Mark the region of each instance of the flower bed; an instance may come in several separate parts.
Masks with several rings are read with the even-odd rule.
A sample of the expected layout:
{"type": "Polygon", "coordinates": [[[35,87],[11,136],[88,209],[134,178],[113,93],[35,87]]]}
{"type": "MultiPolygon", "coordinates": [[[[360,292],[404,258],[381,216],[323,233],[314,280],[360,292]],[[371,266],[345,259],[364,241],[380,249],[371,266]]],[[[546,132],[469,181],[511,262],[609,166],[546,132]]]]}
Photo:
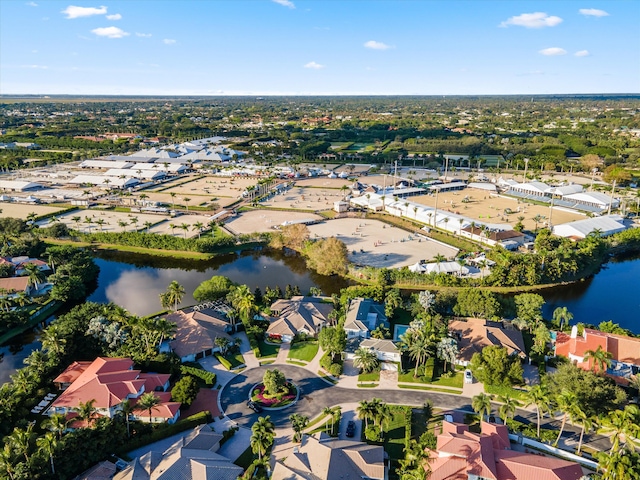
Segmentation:
{"type": "Polygon", "coordinates": [[[290,404],[296,400],[297,396],[297,390],[294,384],[289,382],[286,384],[287,392],[282,392],[272,396],[264,392],[265,388],[263,383],[258,384],[253,390],[251,399],[261,406],[267,408],[273,408],[282,407],[290,404]]]}

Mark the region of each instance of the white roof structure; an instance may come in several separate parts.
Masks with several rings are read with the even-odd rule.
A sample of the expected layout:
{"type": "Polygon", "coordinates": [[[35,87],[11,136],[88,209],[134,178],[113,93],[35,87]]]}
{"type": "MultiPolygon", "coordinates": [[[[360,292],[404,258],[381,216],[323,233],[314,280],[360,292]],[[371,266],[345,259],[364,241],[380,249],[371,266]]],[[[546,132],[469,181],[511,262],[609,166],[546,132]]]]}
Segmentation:
{"type": "Polygon", "coordinates": [[[485,182],[472,182],[467,185],[467,188],[471,188],[489,191],[495,192],[497,189],[496,185],[491,183],[485,182]]]}
{"type": "Polygon", "coordinates": [[[524,191],[529,192],[536,195],[544,195],[549,188],[547,184],[541,182],[534,181],[526,183],[520,183],[515,185],[511,185],[511,188],[515,189],[519,191],[524,191]]]}
{"type": "Polygon", "coordinates": [[[26,191],[35,189],[44,188],[41,184],[34,182],[23,181],[13,180],[0,180],[0,189],[4,190],[21,191],[26,191]]]}
{"type": "Polygon", "coordinates": [[[125,169],[130,167],[134,164],[126,161],[106,160],[98,160],[95,159],[91,160],[85,160],[79,164],[79,168],[90,168],[107,169],[112,168],[125,169]]]}
{"type": "Polygon", "coordinates": [[[567,223],[553,227],[553,234],[566,238],[571,237],[580,238],[584,238],[594,231],[599,231],[601,236],[608,236],[624,230],[627,228],[624,224],[621,216],[617,215],[611,215],[607,216],[597,217],[567,223]]]}
{"type": "Polygon", "coordinates": [[[132,187],[140,183],[139,180],[129,177],[124,178],[103,176],[99,175],[78,175],[69,182],[73,184],[91,184],[106,189],[115,187],[118,188],[127,188],[132,187]]]}
{"type": "Polygon", "coordinates": [[[151,148],[147,150],[141,150],[133,154],[132,156],[137,157],[160,158],[162,159],[167,158],[176,158],[180,156],[176,153],[171,152],[157,148],[151,148]]]}
{"type": "Polygon", "coordinates": [[[173,173],[182,173],[188,170],[188,166],[178,163],[169,163],[166,165],[162,163],[158,162],[159,163],[137,163],[131,166],[131,171],[142,170],[147,170],[164,172],[173,173]]]}
{"type": "Polygon", "coordinates": [[[103,176],[114,177],[122,177],[120,176],[130,177],[148,180],[158,180],[166,176],[166,172],[159,169],[155,170],[151,170],[135,169],[132,168],[128,169],[110,169],[105,172],[103,176]]]}
{"type": "MultiPolygon", "coordinates": [[[[603,209],[607,208],[611,202],[611,198],[610,196],[600,192],[582,192],[563,196],[563,199],[580,203],[587,204],[599,207],[603,209]]],[[[619,200],[614,198],[612,205],[613,208],[617,208],[619,205],[619,200]]]]}
{"type": "Polygon", "coordinates": [[[456,262],[441,262],[439,263],[417,263],[409,267],[409,270],[413,272],[419,272],[427,274],[434,273],[460,274],[465,275],[469,274],[470,271],[468,267],[461,265],[456,262]]]}
{"type": "Polygon", "coordinates": [[[555,187],[549,187],[546,192],[554,195],[565,196],[567,195],[579,193],[583,191],[582,185],[574,184],[570,184],[572,185],[567,185],[555,187]]]}
{"type": "Polygon", "coordinates": [[[218,162],[223,162],[231,160],[231,156],[218,152],[210,150],[206,148],[202,150],[197,152],[193,152],[182,156],[181,159],[194,161],[193,160],[205,161],[218,162]]]}
{"type": "Polygon", "coordinates": [[[118,155],[110,155],[105,157],[101,157],[102,160],[117,161],[122,161],[130,163],[148,163],[153,162],[154,158],[148,157],[135,156],[135,154],[130,156],[118,155]]]}

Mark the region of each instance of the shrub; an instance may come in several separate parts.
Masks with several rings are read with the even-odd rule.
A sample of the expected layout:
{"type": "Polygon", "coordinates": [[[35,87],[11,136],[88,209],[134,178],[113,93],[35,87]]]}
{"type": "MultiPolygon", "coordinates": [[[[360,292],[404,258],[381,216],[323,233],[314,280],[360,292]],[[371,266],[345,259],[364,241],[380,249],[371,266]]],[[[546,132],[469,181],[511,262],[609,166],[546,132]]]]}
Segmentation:
{"type": "Polygon", "coordinates": [[[172,398],[176,401],[181,403],[186,406],[190,406],[196,398],[199,392],[199,388],[197,382],[193,376],[185,376],[176,382],[171,392],[172,398]]]}
{"type": "Polygon", "coordinates": [[[218,361],[228,370],[231,370],[232,366],[230,362],[220,354],[216,352],[215,356],[218,361]]]}
{"type": "Polygon", "coordinates": [[[331,355],[327,352],[325,352],[322,356],[319,362],[320,366],[326,370],[328,371],[332,363],[332,359],[331,355]]]}
{"type": "Polygon", "coordinates": [[[379,442],[382,440],[381,436],[381,432],[380,428],[376,425],[373,425],[373,424],[366,427],[365,432],[365,438],[370,441],[375,442],[379,442]]]}
{"type": "Polygon", "coordinates": [[[336,377],[340,376],[343,372],[343,367],[341,364],[337,363],[332,363],[329,367],[328,372],[329,370],[329,373],[335,377],[336,377]]]}
{"type": "Polygon", "coordinates": [[[216,374],[200,368],[185,365],[181,365],[180,370],[183,375],[191,375],[199,378],[203,380],[206,384],[211,386],[215,385],[216,381],[216,374]]]}

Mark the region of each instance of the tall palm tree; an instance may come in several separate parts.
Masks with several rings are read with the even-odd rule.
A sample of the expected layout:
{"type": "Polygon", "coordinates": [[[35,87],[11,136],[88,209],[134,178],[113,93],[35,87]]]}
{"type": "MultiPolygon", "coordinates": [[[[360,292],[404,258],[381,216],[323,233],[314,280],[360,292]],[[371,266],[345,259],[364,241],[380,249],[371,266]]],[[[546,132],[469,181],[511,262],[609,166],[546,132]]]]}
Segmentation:
{"type": "Polygon", "coordinates": [[[638,446],[640,434],[640,408],[636,405],[632,404],[625,406],[624,410],[610,411],[607,416],[602,419],[599,432],[605,432],[609,434],[612,445],[610,453],[619,452],[621,443],[633,450],[633,445],[638,446]]]}
{"type": "Polygon", "coordinates": [[[41,332],[40,337],[43,350],[58,357],[64,352],[67,341],[58,325],[54,323],[50,325],[41,332]]]}
{"type": "Polygon", "coordinates": [[[149,221],[145,221],[144,224],[143,224],[146,229],[146,233],[148,234],[149,233],[149,229],[153,226],[153,223],[149,221]]]}
{"type": "Polygon", "coordinates": [[[55,436],[52,432],[46,432],[45,435],[36,439],[36,444],[40,450],[44,453],[49,456],[52,473],[55,476],[55,469],[54,460],[53,456],[56,450],[58,442],[55,436]]]}
{"type": "Polygon", "coordinates": [[[178,305],[182,300],[186,292],[185,291],[184,287],[174,280],[170,284],[164,294],[165,295],[164,299],[167,306],[173,306],[173,310],[177,312],[178,305]]]}
{"type": "Polygon", "coordinates": [[[598,470],[602,471],[601,480],[628,480],[640,478],[640,468],[638,467],[637,456],[629,451],[623,450],[613,453],[600,452],[597,456],[599,464],[598,470]]]}
{"type": "Polygon", "coordinates": [[[18,455],[23,455],[27,464],[29,461],[29,455],[33,438],[34,438],[33,428],[33,424],[30,423],[25,430],[15,427],[13,431],[8,438],[8,442],[14,452],[18,455]]]}
{"type": "Polygon", "coordinates": [[[416,363],[414,371],[414,378],[418,378],[418,370],[420,366],[426,362],[429,356],[431,345],[425,334],[421,332],[414,332],[410,335],[405,334],[404,341],[408,342],[407,347],[410,356],[416,363]]]}
{"type": "Polygon", "coordinates": [[[360,347],[355,353],[354,361],[353,362],[356,367],[360,368],[363,372],[367,373],[371,372],[376,369],[379,364],[378,358],[376,353],[369,349],[360,347]]]}
{"type": "Polygon", "coordinates": [[[568,390],[564,390],[555,396],[555,402],[557,407],[563,414],[563,416],[560,430],[556,439],[553,446],[557,446],[565,427],[567,419],[568,419],[574,407],[577,403],[578,399],[575,393],[568,390]]]}
{"type": "Polygon", "coordinates": [[[184,238],[186,239],[187,237],[187,233],[189,230],[190,229],[189,224],[185,223],[182,223],[180,226],[180,227],[184,232],[184,238]]]}
{"type": "Polygon", "coordinates": [[[125,399],[120,405],[120,411],[124,418],[126,423],[127,433],[128,438],[130,438],[130,417],[134,410],[134,406],[131,403],[129,399],[125,399]]]}
{"type": "Polygon", "coordinates": [[[157,346],[159,347],[165,339],[173,336],[177,329],[176,323],[170,322],[164,317],[155,318],[153,328],[159,337],[157,346]]]}
{"type": "Polygon", "coordinates": [[[289,416],[289,419],[292,425],[292,429],[294,430],[294,434],[293,441],[297,442],[301,441],[302,436],[302,432],[309,422],[309,418],[303,415],[298,414],[294,413],[289,416]]]}
{"type": "Polygon", "coordinates": [[[540,437],[540,430],[541,416],[550,409],[550,399],[546,387],[539,385],[534,385],[524,396],[525,402],[525,406],[535,405],[536,409],[537,423],[537,436],[540,437]]]}
{"type": "Polygon", "coordinates": [[[565,323],[568,325],[573,318],[573,314],[568,311],[567,307],[559,307],[554,310],[553,315],[553,322],[558,325],[560,330],[562,330],[565,323]]]}
{"type": "Polygon", "coordinates": [[[250,439],[250,443],[252,450],[254,454],[258,454],[260,460],[266,453],[273,443],[274,435],[264,430],[258,430],[253,432],[250,439]]]}
{"type": "Polygon", "coordinates": [[[275,426],[271,419],[269,415],[263,417],[259,417],[256,421],[252,426],[252,432],[255,432],[259,430],[264,431],[273,435],[275,432],[275,426]]]}
{"type": "Polygon", "coordinates": [[[28,277],[29,284],[35,286],[36,291],[38,290],[40,282],[44,281],[45,277],[44,273],[42,272],[36,264],[32,263],[28,263],[23,267],[28,277]]]}
{"type": "Polygon", "coordinates": [[[95,398],[86,402],[80,402],[77,408],[78,418],[87,422],[88,426],[92,422],[92,418],[98,409],[94,406],[95,402],[95,398]]]}
{"type": "Polygon", "coordinates": [[[98,218],[95,222],[100,228],[100,232],[103,232],[103,228],[105,224],[106,223],[104,219],[98,218]]]}
{"type": "Polygon", "coordinates": [[[149,415],[149,423],[153,422],[152,421],[152,411],[155,407],[161,403],[161,399],[152,392],[148,392],[143,394],[139,399],[136,405],[136,409],[142,411],[146,410],[149,415]]]}
{"type": "Polygon", "coordinates": [[[506,419],[513,418],[517,408],[521,404],[507,393],[506,395],[497,397],[502,404],[499,408],[499,414],[501,418],[506,424],[506,419]]]}
{"type": "Polygon", "coordinates": [[[66,415],[57,413],[52,415],[42,423],[42,427],[48,430],[56,435],[59,440],[62,436],[68,428],[69,422],[66,415]]]}
{"type": "Polygon", "coordinates": [[[598,346],[596,350],[588,350],[585,352],[584,359],[585,362],[592,361],[592,370],[596,373],[600,372],[601,373],[605,372],[607,368],[611,367],[611,358],[613,357],[612,353],[607,351],[602,348],[602,346],[598,346]]]}
{"type": "Polygon", "coordinates": [[[445,256],[441,254],[437,254],[434,258],[437,264],[439,274],[440,272],[441,274],[440,264],[446,260],[446,258],[445,256]]]}
{"type": "Polygon", "coordinates": [[[188,205],[191,200],[191,198],[185,197],[184,199],[183,197],[183,201],[185,202],[186,211],[188,212],[188,205]]]}
{"type": "Polygon", "coordinates": [[[492,406],[491,405],[491,397],[484,393],[480,393],[472,398],[472,406],[473,410],[481,416],[481,420],[483,417],[486,412],[487,421],[491,413],[492,406]]]}
{"type": "Polygon", "coordinates": [[[170,196],[172,200],[172,208],[176,209],[175,208],[175,201],[176,193],[174,192],[170,192],[170,196]]]}
{"type": "Polygon", "coordinates": [[[365,400],[359,402],[359,404],[356,410],[358,418],[365,421],[365,429],[368,428],[368,424],[369,420],[374,420],[374,412],[373,407],[371,403],[365,400]]]}
{"type": "Polygon", "coordinates": [[[227,299],[238,312],[240,316],[243,320],[248,322],[250,319],[250,315],[255,305],[255,297],[247,285],[241,285],[232,289],[232,291],[228,294],[227,299]]]}
{"type": "MultiPolygon", "coordinates": [[[[334,416],[333,409],[330,407],[325,407],[322,412],[322,415],[326,417],[326,416],[330,416],[331,418],[331,431],[333,431],[333,420],[334,416]]],[[[325,433],[327,432],[327,428],[330,422],[326,422],[325,425],[325,433]]]]}
{"type": "Polygon", "coordinates": [[[580,454],[583,442],[584,436],[585,431],[590,431],[594,424],[593,418],[588,416],[583,410],[577,402],[572,407],[569,413],[571,422],[574,426],[576,423],[580,424],[581,430],[578,447],[576,452],[579,456],[580,454]]]}

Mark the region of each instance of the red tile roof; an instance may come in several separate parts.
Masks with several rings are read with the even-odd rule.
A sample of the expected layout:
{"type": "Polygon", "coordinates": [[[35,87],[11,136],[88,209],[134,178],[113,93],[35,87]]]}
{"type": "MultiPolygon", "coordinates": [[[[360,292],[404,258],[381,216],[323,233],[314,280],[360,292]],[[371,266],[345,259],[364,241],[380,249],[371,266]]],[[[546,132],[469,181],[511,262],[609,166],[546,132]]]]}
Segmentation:
{"type": "Polygon", "coordinates": [[[482,433],[479,435],[469,432],[466,426],[452,424],[448,422],[443,422],[443,433],[438,436],[437,450],[426,450],[431,460],[427,468],[431,468],[430,480],[466,480],[470,473],[484,478],[498,480],[577,480],[582,477],[582,470],[579,464],[553,458],[510,450],[506,426],[481,422],[482,433]]]}

